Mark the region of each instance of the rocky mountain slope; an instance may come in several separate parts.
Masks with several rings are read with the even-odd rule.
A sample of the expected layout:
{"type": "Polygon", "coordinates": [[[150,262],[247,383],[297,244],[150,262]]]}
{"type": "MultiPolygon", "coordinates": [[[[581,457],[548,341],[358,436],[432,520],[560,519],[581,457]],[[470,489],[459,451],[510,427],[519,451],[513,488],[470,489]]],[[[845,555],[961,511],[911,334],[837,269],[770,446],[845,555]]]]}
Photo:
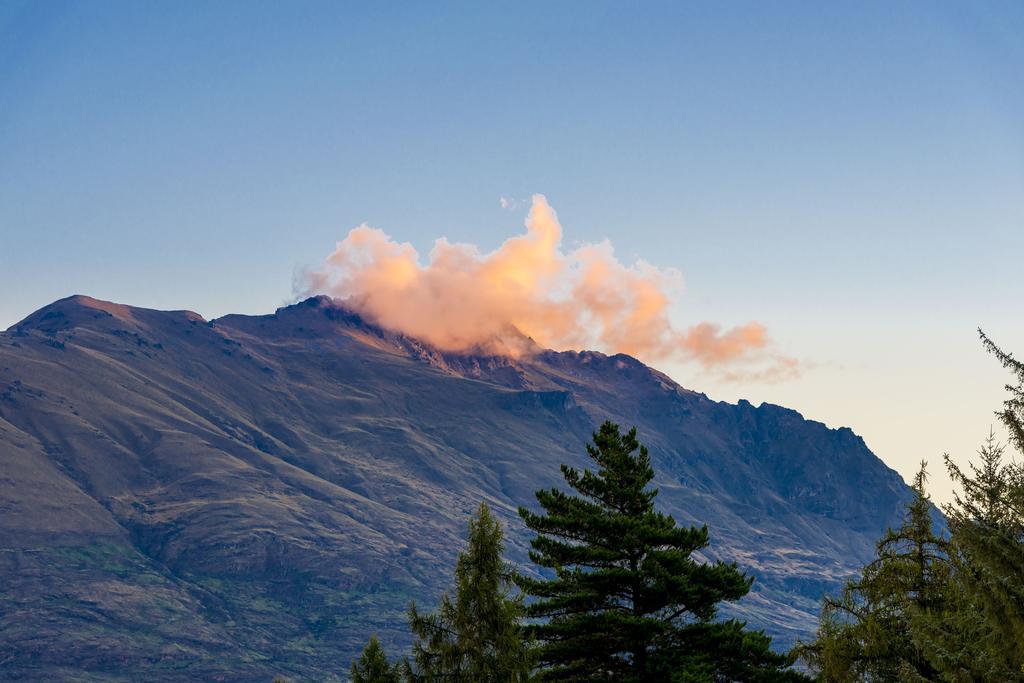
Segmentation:
{"type": "Polygon", "coordinates": [[[512,560],[525,562],[526,535],[514,514],[517,505],[532,505],[534,489],[560,484],[559,463],[583,465],[589,432],[605,417],[637,427],[657,466],[660,506],[681,521],[710,524],[713,555],[734,559],[757,577],[754,591],[735,608],[784,647],[813,629],[820,597],[869,556],[874,540],[899,517],[909,489],[850,429],[833,430],[780,406],[717,403],[627,356],[537,350],[518,358],[446,354],[374,327],[326,298],[309,299],[266,316],[229,316],[208,322],[195,313],[145,310],[76,296],[53,303],[0,335],[0,678],[32,680],[269,680],[277,673],[308,681],[345,675],[349,661],[373,631],[396,653],[409,643],[402,613],[412,598],[431,606],[445,587],[471,511],[485,498],[507,522],[512,560]]]}

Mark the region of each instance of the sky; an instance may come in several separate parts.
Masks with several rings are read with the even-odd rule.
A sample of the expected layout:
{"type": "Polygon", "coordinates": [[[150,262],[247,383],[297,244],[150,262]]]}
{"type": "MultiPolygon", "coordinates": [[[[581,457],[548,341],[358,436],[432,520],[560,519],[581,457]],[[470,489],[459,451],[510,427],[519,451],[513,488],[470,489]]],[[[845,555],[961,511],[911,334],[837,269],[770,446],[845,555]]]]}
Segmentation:
{"type": "Polygon", "coordinates": [[[425,262],[436,238],[472,243],[485,255],[522,231],[533,194],[543,194],[560,221],[564,252],[608,239],[620,261],[680,272],[684,289],[667,311],[679,330],[706,320],[730,329],[755,321],[764,326],[778,355],[799,360],[800,372],[781,380],[734,380],[714,368],[672,357],[655,364],[685,386],[720,400],[780,403],[828,426],[851,426],[883,460],[909,479],[922,459],[929,460],[935,498],[949,500],[941,453],[965,463],[987,434],[1009,378],[977,343],[979,325],[1006,349],[1024,354],[1020,255],[1024,247],[1024,5],[1019,2],[787,3],[476,3],[44,2],[4,0],[0,16],[0,330],[53,300],[76,293],[145,307],[194,310],[210,318],[230,312],[266,313],[295,299],[303,271],[320,266],[352,228],[365,223],[414,248],[425,262]]]}

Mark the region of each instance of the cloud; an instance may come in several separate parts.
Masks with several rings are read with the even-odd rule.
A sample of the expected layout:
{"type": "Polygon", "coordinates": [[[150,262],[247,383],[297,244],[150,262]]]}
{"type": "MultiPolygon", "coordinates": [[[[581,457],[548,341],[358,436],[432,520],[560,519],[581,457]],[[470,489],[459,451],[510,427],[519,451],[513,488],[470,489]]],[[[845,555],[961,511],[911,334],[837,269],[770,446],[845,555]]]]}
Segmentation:
{"type": "Polygon", "coordinates": [[[543,347],[558,349],[593,349],[630,354],[646,361],[691,361],[707,369],[719,369],[737,379],[747,371],[767,378],[795,373],[798,363],[773,351],[765,327],[756,321],[726,330],[711,322],[702,322],[685,329],[675,329],[668,315],[669,307],[682,290],[682,274],[674,268],[658,268],[640,259],[632,265],[622,264],[608,241],[585,245],[567,253],[561,249],[562,229],[554,211],[543,195],[534,195],[523,233],[507,239],[495,252],[483,253],[475,246],[437,239],[424,265],[412,245],[395,241],[383,231],[364,224],[351,230],[320,267],[307,273],[303,294],[326,294],[340,299],[380,325],[426,341],[444,350],[461,351],[482,348],[508,348],[517,331],[530,337],[543,347]]]}

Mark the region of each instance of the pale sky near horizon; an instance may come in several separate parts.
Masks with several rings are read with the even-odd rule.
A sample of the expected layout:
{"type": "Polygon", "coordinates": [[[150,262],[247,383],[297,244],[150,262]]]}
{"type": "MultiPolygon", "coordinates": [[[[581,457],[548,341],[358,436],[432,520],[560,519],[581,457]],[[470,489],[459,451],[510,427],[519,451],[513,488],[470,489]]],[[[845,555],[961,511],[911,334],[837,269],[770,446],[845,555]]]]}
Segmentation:
{"type": "Polygon", "coordinates": [[[4,0],[0,13],[0,330],[49,302],[74,293],[146,307],[196,310],[208,318],[231,312],[266,313],[292,299],[295,272],[318,264],[351,227],[367,222],[425,253],[440,235],[490,250],[521,230],[531,193],[543,193],[560,215],[566,247],[609,239],[625,262],[637,258],[682,272],[687,288],[671,310],[681,328],[705,319],[731,326],[760,320],[781,351],[798,358],[806,369],[796,380],[737,384],[684,363],[661,366],[683,385],[722,400],[780,403],[831,426],[851,426],[883,460],[909,479],[921,459],[930,460],[935,498],[949,499],[940,454],[967,460],[990,428],[1008,377],[976,341],[978,325],[1006,348],[1024,356],[1024,277],[1024,4],[1019,2],[795,3],[473,3],[45,2],[4,0]]]}

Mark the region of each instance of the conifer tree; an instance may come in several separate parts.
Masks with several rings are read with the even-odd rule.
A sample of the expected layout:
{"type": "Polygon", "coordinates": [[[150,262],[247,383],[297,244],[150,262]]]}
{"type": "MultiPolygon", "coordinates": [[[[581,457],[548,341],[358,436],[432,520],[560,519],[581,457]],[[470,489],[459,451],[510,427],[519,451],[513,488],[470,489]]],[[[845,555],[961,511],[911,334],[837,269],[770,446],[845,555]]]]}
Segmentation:
{"type": "MultiPolygon", "coordinates": [[[[922,619],[916,624],[920,641],[949,680],[983,680],[1024,681],[1024,504],[1024,465],[1005,458],[1005,450],[991,433],[979,453],[980,462],[963,471],[947,456],[946,463],[950,476],[959,489],[952,504],[945,508],[951,531],[951,557],[955,570],[955,578],[950,587],[952,609],[940,619],[922,619]]],[[[1011,444],[1024,453],[1024,364],[1002,350],[979,330],[983,345],[1014,375],[1016,383],[1006,385],[1009,395],[997,415],[1008,431],[1011,444]]]]}
{"type": "Polygon", "coordinates": [[[523,611],[521,595],[512,596],[512,572],[503,559],[504,544],[501,526],[485,503],[481,503],[475,516],[470,522],[467,548],[459,557],[456,565],[454,598],[444,594],[437,612],[424,615],[413,603],[409,615],[411,628],[417,640],[414,645],[412,680],[428,682],[441,681],[459,683],[515,683],[528,680],[532,665],[529,651],[523,641],[520,623],[523,611]]]}
{"type": "Polygon", "coordinates": [[[393,664],[389,661],[375,634],[370,639],[358,660],[352,664],[350,675],[352,683],[402,683],[402,665],[398,663],[393,664]]]}
{"type": "Polygon", "coordinates": [[[1012,354],[1005,352],[994,343],[980,328],[978,331],[984,347],[997,358],[1000,363],[1013,374],[1016,380],[1016,384],[1006,384],[1009,396],[1004,402],[1003,410],[996,413],[1009,432],[1010,442],[1020,453],[1024,453],[1024,363],[1015,359],[1012,354]]]}
{"type": "Polygon", "coordinates": [[[980,464],[971,463],[969,471],[962,471],[947,455],[946,462],[951,478],[959,489],[946,511],[951,531],[950,559],[955,573],[948,589],[949,606],[944,614],[914,620],[913,625],[917,640],[946,680],[1024,681],[1024,587],[1024,471],[1019,464],[1005,461],[1003,448],[991,433],[979,452],[980,464]]]}
{"type": "Polygon", "coordinates": [[[958,558],[969,574],[965,576],[964,586],[991,627],[995,647],[1014,649],[1016,668],[1024,664],[1024,547],[1024,470],[1017,462],[1002,463],[1002,450],[991,437],[982,450],[982,463],[979,468],[972,465],[973,475],[965,475],[952,462],[948,462],[951,477],[963,488],[947,512],[958,558]]]}
{"type": "Polygon", "coordinates": [[[536,492],[543,515],[520,508],[520,516],[535,533],[530,556],[551,578],[517,577],[523,591],[534,598],[526,613],[538,620],[526,628],[537,641],[541,681],[683,682],[728,680],[739,681],[804,680],[799,673],[785,670],[791,660],[770,650],[767,636],[746,630],[740,621],[714,621],[719,602],[737,600],[747,593],[752,582],[734,564],[697,562],[691,554],[708,546],[708,528],[677,527],[674,519],[653,509],[657,490],[648,487],[654,475],[647,449],[638,443],[635,428],[624,434],[611,422],[603,423],[587,450],[597,469],[581,471],[562,465],[564,480],[578,496],[555,489],[536,492]]]}
{"type": "Polygon", "coordinates": [[[949,566],[947,559],[947,541],[935,533],[932,515],[932,506],[926,491],[926,468],[923,462],[913,484],[914,496],[908,505],[903,524],[897,530],[889,530],[878,543],[876,559],[864,568],[861,576],[846,585],[838,598],[825,597],[817,638],[813,643],[796,648],[809,667],[825,681],[936,681],[938,673],[922,647],[915,640],[910,621],[919,614],[923,618],[941,614],[946,607],[949,566]]]}

